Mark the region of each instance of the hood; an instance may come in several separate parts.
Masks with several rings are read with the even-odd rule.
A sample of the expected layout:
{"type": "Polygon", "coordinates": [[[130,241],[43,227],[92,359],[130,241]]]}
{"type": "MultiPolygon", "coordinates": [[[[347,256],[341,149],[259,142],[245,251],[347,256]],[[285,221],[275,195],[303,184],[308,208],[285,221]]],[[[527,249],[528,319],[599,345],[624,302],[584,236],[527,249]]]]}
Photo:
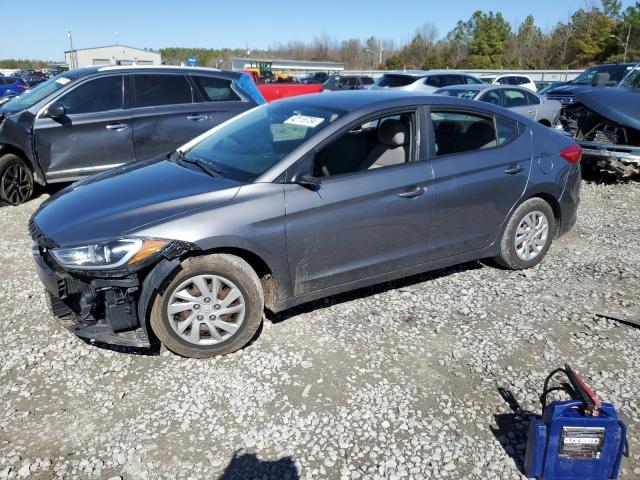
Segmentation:
{"type": "Polygon", "coordinates": [[[163,160],[131,165],[89,178],[68,187],[42,205],[32,218],[45,236],[60,246],[70,246],[118,238],[144,225],[230,200],[235,196],[241,184],[237,181],[212,177],[203,172],[163,160]]]}
{"type": "Polygon", "coordinates": [[[544,93],[547,95],[570,96],[574,96],[578,93],[596,88],[590,85],[574,85],[569,84],[565,85],[562,85],[551,89],[544,93]]]}
{"type": "Polygon", "coordinates": [[[640,130],[640,90],[635,90],[619,87],[612,88],[594,89],[583,92],[576,96],[576,100],[595,112],[612,121],[625,126],[640,130]]]}

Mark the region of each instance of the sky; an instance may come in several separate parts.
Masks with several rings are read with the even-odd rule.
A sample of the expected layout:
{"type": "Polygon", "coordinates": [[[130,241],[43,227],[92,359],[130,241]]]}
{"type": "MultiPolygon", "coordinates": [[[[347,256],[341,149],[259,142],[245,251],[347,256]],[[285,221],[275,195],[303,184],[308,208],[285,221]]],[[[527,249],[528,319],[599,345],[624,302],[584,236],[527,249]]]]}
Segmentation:
{"type": "MultiPolygon", "coordinates": [[[[364,1],[342,0],[183,0],[179,1],[155,0],[30,0],[21,4],[11,0],[0,0],[0,58],[22,58],[61,61],[68,46],[67,30],[71,30],[75,49],[117,44],[141,48],[149,47],[155,49],[166,47],[240,48],[265,49],[277,42],[285,43],[291,40],[312,41],[314,36],[326,33],[339,40],[354,38],[364,39],[371,35],[394,40],[397,46],[407,42],[419,26],[427,22],[434,23],[443,37],[461,19],[466,20],[477,10],[501,12],[514,26],[531,13],[542,30],[550,29],[559,21],[566,21],[572,12],[584,6],[588,0],[456,0],[452,2],[444,0],[368,0],[364,1]]],[[[635,0],[623,0],[624,7],[631,5],[635,0]]]]}

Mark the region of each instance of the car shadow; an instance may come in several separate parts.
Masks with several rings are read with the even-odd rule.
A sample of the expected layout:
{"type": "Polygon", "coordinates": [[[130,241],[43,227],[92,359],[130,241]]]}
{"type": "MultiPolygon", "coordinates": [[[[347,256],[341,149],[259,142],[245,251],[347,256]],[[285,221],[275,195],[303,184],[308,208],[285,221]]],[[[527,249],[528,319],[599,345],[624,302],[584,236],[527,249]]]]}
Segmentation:
{"type": "Polygon", "coordinates": [[[382,283],[331,296],[326,297],[299,305],[277,313],[266,311],[266,317],[271,323],[276,324],[302,314],[311,312],[315,310],[332,306],[386,292],[392,290],[406,288],[424,282],[466,271],[480,269],[485,265],[489,265],[488,262],[478,260],[460,264],[453,266],[382,283]]]}
{"type": "Polygon", "coordinates": [[[500,387],[497,391],[503,399],[508,403],[513,412],[494,415],[495,426],[490,426],[491,431],[504,450],[514,461],[516,466],[523,475],[524,473],[524,463],[529,429],[532,421],[541,417],[531,412],[525,411],[521,408],[510,390],[500,387]]]}
{"type": "Polygon", "coordinates": [[[299,475],[294,461],[289,455],[276,460],[261,460],[253,453],[245,452],[241,450],[236,452],[218,480],[234,480],[248,478],[270,479],[277,480],[299,480],[299,475]]]}

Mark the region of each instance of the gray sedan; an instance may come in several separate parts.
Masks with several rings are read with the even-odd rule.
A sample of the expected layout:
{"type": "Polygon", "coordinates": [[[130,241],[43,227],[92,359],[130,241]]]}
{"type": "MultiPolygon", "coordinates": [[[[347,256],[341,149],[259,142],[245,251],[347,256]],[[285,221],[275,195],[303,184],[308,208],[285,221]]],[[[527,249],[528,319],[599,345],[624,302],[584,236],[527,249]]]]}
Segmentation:
{"type": "Polygon", "coordinates": [[[560,102],[547,99],[536,94],[527,89],[511,86],[489,84],[485,85],[456,85],[440,89],[433,93],[468,99],[477,100],[506,108],[549,127],[555,126],[558,120],[561,107],[560,102]]]}
{"type": "Polygon", "coordinates": [[[249,110],[189,142],[170,155],[124,165],[75,184],[53,196],[33,215],[30,225],[38,274],[46,287],[51,310],[74,334],[102,342],[140,347],[149,346],[154,337],[179,355],[202,358],[232,352],[248,344],[260,326],[264,308],[277,312],[311,300],[470,260],[492,257],[506,269],[531,268],[543,259],[554,239],[568,231],[575,221],[580,189],[580,148],[570,139],[521,116],[492,105],[443,96],[387,91],[351,91],[293,97],[249,110]]]}

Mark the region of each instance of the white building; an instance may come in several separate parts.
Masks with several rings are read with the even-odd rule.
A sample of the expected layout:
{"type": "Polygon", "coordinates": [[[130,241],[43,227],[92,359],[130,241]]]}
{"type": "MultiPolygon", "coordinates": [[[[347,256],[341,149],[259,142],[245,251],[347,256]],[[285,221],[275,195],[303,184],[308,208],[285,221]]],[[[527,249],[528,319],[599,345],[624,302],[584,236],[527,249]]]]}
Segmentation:
{"type": "Polygon", "coordinates": [[[107,65],[111,64],[118,65],[161,65],[161,53],[154,51],[141,49],[119,45],[113,45],[103,47],[75,49],[72,51],[65,51],[65,60],[70,69],[100,65],[107,65]]]}

